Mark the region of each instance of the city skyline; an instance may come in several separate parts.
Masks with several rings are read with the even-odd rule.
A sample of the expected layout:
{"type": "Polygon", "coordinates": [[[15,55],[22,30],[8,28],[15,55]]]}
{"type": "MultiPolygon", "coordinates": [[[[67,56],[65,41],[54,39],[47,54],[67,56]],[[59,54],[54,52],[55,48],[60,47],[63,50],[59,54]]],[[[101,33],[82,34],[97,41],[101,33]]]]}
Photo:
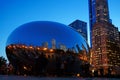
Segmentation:
{"type": "MultiPolygon", "coordinates": [[[[0,56],[4,56],[6,58],[5,48],[7,39],[11,32],[16,28],[25,23],[33,21],[43,21],[43,20],[59,22],[64,24],[67,25],[71,23],[72,22],[77,19],[87,22],[87,27],[89,27],[89,17],[88,4],[88,0],[56,0],[58,1],[54,0],[50,1],[51,0],[35,0],[37,1],[31,0],[19,0],[21,1],[14,0],[8,1],[10,0],[1,0],[0,3],[1,3],[0,7],[1,11],[0,10],[1,15],[0,24],[1,24],[0,31],[0,45],[1,43],[0,50],[0,56]]],[[[112,19],[112,23],[117,27],[119,28],[119,32],[120,30],[120,22],[119,16],[120,10],[118,10],[116,9],[120,7],[119,6],[120,0],[109,0],[108,3],[109,5],[110,19],[112,19]]]]}

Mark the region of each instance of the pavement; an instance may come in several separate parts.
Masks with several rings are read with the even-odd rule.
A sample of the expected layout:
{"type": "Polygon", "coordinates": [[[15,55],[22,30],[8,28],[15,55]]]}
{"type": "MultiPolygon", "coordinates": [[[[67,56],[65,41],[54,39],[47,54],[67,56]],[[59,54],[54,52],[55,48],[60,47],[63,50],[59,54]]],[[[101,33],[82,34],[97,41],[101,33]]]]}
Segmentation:
{"type": "Polygon", "coordinates": [[[40,77],[26,76],[20,76],[8,75],[10,76],[6,75],[0,75],[0,80],[120,80],[120,78],[83,78],[71,77],[73,78],[67,77],[68,78],[62,77],[40,77]]]}

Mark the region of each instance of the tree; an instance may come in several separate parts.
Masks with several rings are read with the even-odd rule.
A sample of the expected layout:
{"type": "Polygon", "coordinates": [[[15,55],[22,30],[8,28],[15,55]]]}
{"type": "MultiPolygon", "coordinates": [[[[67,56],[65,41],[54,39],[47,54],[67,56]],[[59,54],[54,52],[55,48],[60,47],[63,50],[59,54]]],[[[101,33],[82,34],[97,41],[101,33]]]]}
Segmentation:
{"type": "Polygon", "coordinates": [[[0,74],[5,74],[6,73],[5,69],[6,71],[6,61],[7,61],[2,55],[0,58],[0,74]]]}
{"type": "Polygon", "coordinates": [[[5,65],[7,60],[2,56],[0,58],[0,67],[3,65],[5,65]]]}

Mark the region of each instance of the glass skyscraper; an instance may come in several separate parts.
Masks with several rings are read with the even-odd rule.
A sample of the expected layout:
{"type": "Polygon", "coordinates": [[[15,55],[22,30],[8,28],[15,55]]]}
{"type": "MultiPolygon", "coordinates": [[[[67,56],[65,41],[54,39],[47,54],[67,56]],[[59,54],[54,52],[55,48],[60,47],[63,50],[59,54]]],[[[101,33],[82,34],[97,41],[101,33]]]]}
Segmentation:
{"type": "Polygon", "coordinates": [[[69,26],[70,26],[76,30],[84,37],[86,41],[88,41],[87,34],[87,23],[83,21],[79,20],[76,20],[69,24],[69,26]]]}
{"type": "Polygon", "coordinates": [[[90,30],[90,41],[91,43],[90,43],[92,47],[92,39],[91,40],[92,35],[92,31],[93,25],[97,22],[110,22],[109,13],[108,4],[108,0],[89,0],[89,16],[90,30]]]}

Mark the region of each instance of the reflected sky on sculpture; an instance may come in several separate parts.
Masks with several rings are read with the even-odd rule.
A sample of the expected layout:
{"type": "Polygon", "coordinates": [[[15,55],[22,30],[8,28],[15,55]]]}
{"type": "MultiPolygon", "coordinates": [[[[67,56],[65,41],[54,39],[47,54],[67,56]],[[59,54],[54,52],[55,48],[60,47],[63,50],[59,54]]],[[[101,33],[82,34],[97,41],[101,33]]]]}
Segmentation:
{"type": "Polygon", "coordinates": [[[67,64],[65,70],[64,68],[64,73],[66,73],[68,75],[75,75],[78,73],[82,74],[82,75],[86,74],[87,75],[89,63],[89,48],[87,43],[83,37],[76,31],[72,28],[63,24],[55,22],[45,21],[34,21],[36,22],[32,22],[24,24],[19,27],[12,32],[9,37],[7,42],[6,49],[6,53],[9,60],[12,65],[14,66],[16,74],[39,75],[42,73],[42,74],[47,73],[50,75],[55,75],[59,76],[59,73],[63,75],[60,71],[61,71],[60,67],[61,65],[66,63],[67,64]],[[86,66],[85,70],[84,68],[83,70],[81,66],[86,66]]]}
{"type": "Polygon", "coordinates": [[[7,41],[7,46],[11,44],[24,44],[30,46],[30,45],[35,46],[40,46],[49,48],[49,49],[54,47],[55,45],[54,49],[55,48],[59,49],[64,46],[65,50],[69,49],[73,49],[77,52],[79,52],[79,51],[84,49],[85,50],[87,51],[85,52],[89,52],[88,45],[83,37],[77,32],[72,28],[63,24],[55,22],[45,21],[35,21],[33,22],[27,23],[22,25],[14,30],[10,35],[7,41]]]}

